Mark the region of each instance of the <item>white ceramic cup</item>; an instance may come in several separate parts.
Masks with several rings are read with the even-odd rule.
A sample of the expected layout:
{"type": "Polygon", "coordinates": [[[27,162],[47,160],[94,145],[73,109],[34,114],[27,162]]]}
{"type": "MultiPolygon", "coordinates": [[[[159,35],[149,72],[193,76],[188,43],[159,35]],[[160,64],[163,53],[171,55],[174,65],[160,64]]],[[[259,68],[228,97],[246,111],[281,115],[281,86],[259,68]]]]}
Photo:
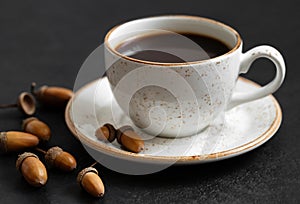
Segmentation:
{"type": "Polygon", "coordinates": [[[283,82],[285,75],[285,64],[282,56],[275,48],[265,45],[256,47],[245,53],[242,53],[242,41],[240,35],[232,28],[219,22],[205,18],[192,16],[172,15],[145,18],[131,21],[115,27],[109,31],[105,38],[105,62],[108,79],[117,102],[124,111],[138,127],[151,134],[167,137],[180,137],[192,135],[202,130],[213,122],[220,114],[238,105],[262,98],[276,91],[283,82]],[[128,39],[161,31],[165,32],[190,33],[198,34],[217,39],[227,45],[231,49],[227,53],[207,60],[179,63],[163,63],[140,60],[132,58],[118,52],[115,48],[128,39]],[[253,62],[259,58],[266,58],[272,61],[276,68],[276,76],[271,82],[254,92],[240,93],[232,93],[240,73],[246,73],[253,62]]]}

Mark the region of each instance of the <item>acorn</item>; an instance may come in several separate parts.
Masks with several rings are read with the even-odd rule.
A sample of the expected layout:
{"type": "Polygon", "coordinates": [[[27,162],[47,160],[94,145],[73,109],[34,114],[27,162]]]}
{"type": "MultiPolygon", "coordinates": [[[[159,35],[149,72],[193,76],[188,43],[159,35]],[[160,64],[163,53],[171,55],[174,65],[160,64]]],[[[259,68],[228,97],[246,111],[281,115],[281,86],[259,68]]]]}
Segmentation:
{"type": "Polygon", "coordinates": [[[69,153],[64,151],[60,148],[56,146],[56,147],[49,148],[47,152],[45,152],[45,160],[47,164],[51,167],[54,167],[66,172],[69,172],[75,169],[77,165],[76,159],[69,153]]]}
{"type": "Polygon", "coordinates": [[[36,103],[34,97],[31,93],[26,92],[22,92],[19,96],[17,102],[18,103],[12,104],[2,104],[1,103],[0,108],[4,109],[5,108],[12,108],[16,107],[19,108],[20,111],[26,115],[30,116],[34,114],[36,110],[36,103]]]}
{"type": "Polygon", "coordinates": [[[77,181],[84,190],[88,193],[95,197],[103,197],[105,192],[104,184],[103,183],[101,179],[98,175],[98,171],[94,168],[93,167],[89,167],[84,169],[80,172],[79,173],[77,177],[77,181]]]}
{"type": "Polygon", "coordinates": [[[48,179],[47,172],[47,171],[43,163],[39,160],[38,156],[32,153],[26,152],[18,156],[16,163],[16,167],[21,173],[25,180],[31,185],[35,187],[40,187],[45,185],[48,179]]]}
{"type": "Polygon", "coordinates": [[[96,130],[95,135],[99,140],[109,142],[113,142],[115,140],[116,136],[116,130],[113,126],[113,125],[106,123],[108,124],[105,124],[101,127],[96,130]]]}
{"type": "Polygon", "coordinates": [[[44,86],[40,87],[38,91],[35,91],[36,83],[33,82],[31,86],[31,93],[35,96],[37,100],[45,105],[49,106],[60,107],[64,107],[73,96],[74,95],[72,91],[69,89],[68,89],[61,87],[57,87],[53,86],[53,87],[44,86]]]}
{"type": "Polygon", "coordinates": [[[7,132],[1,132],[0,135],[0,152],[3,153],[11,152],[16,151],[20,151],[25,149],[34,147],[38,145],[39,144],[39,140],[38,137],[28,133],[14,131],[11,131],[7,132]]]}
{"type": "Polygon", "coordinates": [[[49,141],[49,140],[51,136],[51,131],[48,125],[38,119],[34,117],[29,117],[31,118],[24,119],[22,124],[22,128],[24,132],[30,133],[36,136],[42,141],[49,141]]]}
{"type": "Polygon", "coordinates": [[[137,153],[141,152],[144,148],[144,142],[141,137],[137,134],[131,126],[124,126],[120,128],[117,131],[116,135],[118,143],[124,147],[125,149],[135,153],[137,153]]]}

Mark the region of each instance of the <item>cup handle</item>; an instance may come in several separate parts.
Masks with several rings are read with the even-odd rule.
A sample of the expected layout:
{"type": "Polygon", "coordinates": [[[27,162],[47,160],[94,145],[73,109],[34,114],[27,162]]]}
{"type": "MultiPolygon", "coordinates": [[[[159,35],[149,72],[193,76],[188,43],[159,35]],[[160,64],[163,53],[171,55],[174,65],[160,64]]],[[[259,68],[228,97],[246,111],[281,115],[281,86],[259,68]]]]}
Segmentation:
{"type": "Polygon", "coordinates": [[[238,92],[233,94],[229,103],[227,107],[227,111],[241,104],[245,103],[262,98],[271,94],[275,92],[281,85],[284,79],[286,70],[284,60],[281,54],[274,48],[270,46],[264,45],[263,46],[259,46],[252,49],[245,53],[241,57],[241,62],[240,69],[239,73],[247,73],[251,65],[256,59],[261,58],[266,58],[270,60],[275,64],[276,70],[276,75],[274,79],[269,83],[253,92],[247,93],[238,92]]]}

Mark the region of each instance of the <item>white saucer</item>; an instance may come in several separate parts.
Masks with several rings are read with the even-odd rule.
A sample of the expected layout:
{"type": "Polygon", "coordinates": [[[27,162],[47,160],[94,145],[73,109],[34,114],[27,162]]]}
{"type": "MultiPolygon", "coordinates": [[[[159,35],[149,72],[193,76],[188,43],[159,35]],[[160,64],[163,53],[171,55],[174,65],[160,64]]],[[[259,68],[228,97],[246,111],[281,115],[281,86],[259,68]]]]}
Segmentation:
{"type": "MultiPolygon", "coordinates": [[[[240,155],[258,147],[270,139],[276,132],[281,124],[282,114],[279,104],[273,96],[269,96],[259,100],[238,106],[225,114],[214,123],[202,132],[194,136],[176,139],[172,139],[153,137],[137,129],[135,130],[144,138],[148,138],[145,142],[145,150],[138,154],[128,152],[120,148],[120,146],[116,141],[110,144],[99,141],[94,135],[96,129],[105,123],[109,123],[113,124],[117,127],[124,125],[134,125],[124,114],[114,100],[107,78],[103,78],[93,82],[80,89],[69,103],[66,109],[65,115],[66,123],[73,134],[85,145],[96,151],[120,160],[132,161],[143,163],[160,164],[174,162],[178,164],[189,164],[202,163],[220,160],[240,155]]],[[[257,89],[259,86],[253,82],[244,78],[239,78],[237,85],[236,91],[249,91],[257,89]]]]}

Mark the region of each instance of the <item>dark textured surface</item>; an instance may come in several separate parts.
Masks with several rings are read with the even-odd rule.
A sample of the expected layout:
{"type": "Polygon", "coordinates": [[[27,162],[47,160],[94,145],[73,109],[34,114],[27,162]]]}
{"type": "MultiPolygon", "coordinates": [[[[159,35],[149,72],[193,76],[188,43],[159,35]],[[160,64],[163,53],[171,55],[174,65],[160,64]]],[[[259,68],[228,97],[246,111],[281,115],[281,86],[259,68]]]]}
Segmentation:
{"type": "MultiPolygon", "coordinates": [[[[185,1],[176,0],[170,1],[121,1],[112,0],[84,1],[59,0],[55,1],[26,1],[12,0],[0,2],[0,103],[13,102],[20,91],[29,89],[30,82],[35,81],[39,84],[57,85],[72,88],[77,72],[85,58],[102,42],[105,32],[114,25],[138,17],[172,13],[191,14],[210,17],[223,21],[236,28],[243,37],[245,50],[260,44],[271,44],[280,50],[285,57],[288,69],[286,81],[283,86],[275,95],[281,104],[284,115],[283,123],[277,135],[263,146],[247,154],[225,161],[203,165],[172,167],[162,172],[145,176],[129,176],[116,173],[98,165],[97,167],[106,185],[107,192],[103,199],[94,199],[82,192],[76,183],[76,171],[70,174],[65,174],[55,171],[50,172],[47,187],[38,189],[28,186],[15,169],[16,154],[0,155],[0,204],[13,203],[300,203],[300,172],[299,101],[299,62],[300,28],[297,1],[219,1],[213,0],[204,2],[195,0],[185,1]]],[[[37,116],[48,123],[52,127],[53,137],[48,146],[59,145],[75,155],[78,160],[78,170],[90,164],[92,160],[78,141],[74,139],[65,124],[62,110],[49,110],[39,107],[37,116]]],[[[263,85],[274,76],[272,64],[263,60],[258,60],[247,76],[263,85]]],[[[19,130],[22,115],[15,110],[0,110],[0,130],[19,130]]]]}

